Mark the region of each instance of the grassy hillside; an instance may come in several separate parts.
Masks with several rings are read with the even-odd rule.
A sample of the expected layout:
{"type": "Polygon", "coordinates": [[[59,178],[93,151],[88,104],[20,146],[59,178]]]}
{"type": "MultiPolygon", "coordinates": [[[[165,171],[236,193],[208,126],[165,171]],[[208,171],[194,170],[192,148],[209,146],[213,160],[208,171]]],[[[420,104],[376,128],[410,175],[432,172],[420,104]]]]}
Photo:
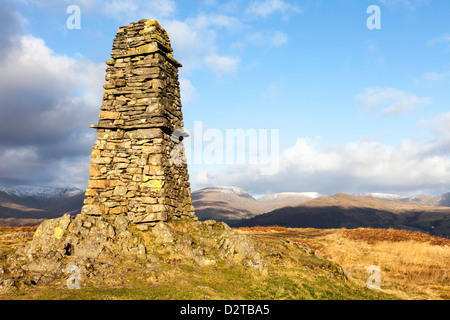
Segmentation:
{"type": "MultiPolygon", "coordinates": [[[[288,300],[311,299],[315,300],[344,299],[384,300],[389,299],[449,299],[449,271],[446,265],[450,257],[449,245],[446,239],[406,234],[400,236],[388,230],[373,231],[369,229],[347,230],[287,229],[289,228],[236,228],[237,233],[247,234],[256,243],[267,265],[262,272],[248,267],[233,265],[223,261],[213,266],[200,267],[194,263],[177,256],[164,254],[151,263],[139,261],[125,261],[115,272],[104,278],[83,279],[81,290],[69,290],[64,279],[49,286],[21,287],[16,292],[0,293],[0,299],[163,299],[173,300],[186,299],[223,299],[236,300],[247,299],[288,300]],[[382,271],[381,290],[371,290],[366,287],[366,267],[373,264],[379,265],[382,271]]],[[[5,261],[7,255],[32,238],[33,230],[21,228],[0,228],[0,264],[5,261]]]]}
{"type": "Polygon", "coordinates": [[[265,228],[258,227],[254,228],[241,228],[241,232],[247,233],[259,238],[268,237],[286,239],[306,244],[315,250],[322,257],[337,263],[343,267],[354,281],[361,283],[367,282],[367,267],[373,265],[379,266],[381,270],[381,292],[395,296],[401,299],[450,299],[450,269],[447,265],[450,261],[450,239],[435,237],[422,233],[403,230],[361,228],[352,230],[344,229],[297,229],[279,228],[279,231],[268,233],[265,228]]]}

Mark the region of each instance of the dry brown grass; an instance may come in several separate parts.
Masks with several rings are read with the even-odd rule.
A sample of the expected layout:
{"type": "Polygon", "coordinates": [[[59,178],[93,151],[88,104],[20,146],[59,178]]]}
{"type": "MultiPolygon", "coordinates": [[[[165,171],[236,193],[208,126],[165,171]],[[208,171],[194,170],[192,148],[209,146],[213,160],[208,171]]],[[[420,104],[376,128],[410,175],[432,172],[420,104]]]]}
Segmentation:
{"type": "Polygon", "coordinates": [[[0,257],[2,257],[1,261],[5,259],[5,254],[10,254],[14,252],[19,248],[24,246],[27,242],[31,240],[34,234],[37,229],[37,225],[36,227],[0,227],[0,257]]]}
{"type": "Polygon", "coordinates": [[[358,228],[360,229],[342,230],[343,235],[349,239],[356,240],[362,240],[372,244],[381,241],[389,241],[394,242],[407,241],[426,242],[432,245],[445,245],[450,246],[450,239],[433,236],[419,232],[413,231],[402,230],[388,229],[372,229],[370,228],[364,229],[358,228]]]}
{"type": "Polygon", "coordinates": [[[365,287],[369,275],[366,269],[373,264],[381,269],[381,291],[405,299],[450,299],[450,240],[412,231],[388,229],[366,229],[362,228],[350,230],[344,229],[302,229],[271,227],[256,227],[254,228],[239,228],[238,230],[252,236],[258,241],[265,239],[283,239],[306,244],[324,258],[335,262],[342,266],[351,276],[353,280],[365,287]]]}
{"type": "Polygon", "coordinates": [[[257,226],[253,227],[245,227],[235,228],[235,230],[246,232],[274,232],[272,231],[279,232],[284,232],[288,230],[289,229],[285,227],[275,226],[268,226],[270,227],[262,226],[257,226]]]}
{"type": "Polygon", "coordinates": [[[368,277],[367,268],[372,265],[378,265],[381,270],[382,291],[393,294],[405,299],[450,299],[450,248],[448,239],[434,237],[417,232],[385,229],[360,229],[352,230],[340,229],[323,231],[321,235],[314,231],[309,238],[307,229],[296,229],[307,242],[321,243],[314,248],[326,258],[336,262],[346,269],[354,278],[364,284],[368,277]]]}
{"type": "Polygon", "coordinates": [[[32,226],[18,227],[14,227],[8,226],[6,227],[0,227],[0,232],[34,232],[37,230],[38,226],[32,226]]]}

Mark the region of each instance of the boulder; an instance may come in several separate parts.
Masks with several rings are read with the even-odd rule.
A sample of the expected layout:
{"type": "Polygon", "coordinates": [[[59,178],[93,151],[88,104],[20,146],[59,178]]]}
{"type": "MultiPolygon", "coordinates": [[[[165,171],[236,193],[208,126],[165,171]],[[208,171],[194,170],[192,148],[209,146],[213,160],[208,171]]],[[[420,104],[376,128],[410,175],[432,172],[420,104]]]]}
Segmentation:
{"type": "Polygon", "coordinates": [[[156,237],[156,241],[162,243],[170,243],[174,241],[175,239],[175,234],[172,228],[168,226],[168,224],[163,222],[159,222],[152,228],[152,232],[155,237],[156,237]]]}

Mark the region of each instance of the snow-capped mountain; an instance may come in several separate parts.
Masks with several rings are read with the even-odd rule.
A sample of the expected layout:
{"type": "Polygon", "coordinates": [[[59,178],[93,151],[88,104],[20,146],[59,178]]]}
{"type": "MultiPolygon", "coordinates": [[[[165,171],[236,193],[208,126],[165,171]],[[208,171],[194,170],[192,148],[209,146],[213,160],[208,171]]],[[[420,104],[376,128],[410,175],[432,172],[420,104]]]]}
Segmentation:
{"type": "Polygon", "coordinates": [[[357,195],[360,196],[369,196],[385,200],[390,200],[397,201],[402,199],[403,197],[399,195],[395,194],[383,193],[361,193],[357,195]]]}
{"type": "Polygon", "coordinates": [[[357,196],[369,196],[384,200],[399,202],[415,202],[431,206],[446,206],[444,207],[450,206],[450,193],[446,193],[434,196],[425,194],[419,194],[411,196],[401,196],[396,194],[378,193],[361,193],[357,196]]]}
{"type": "Polygon", "coordinates": [[[214,187],[210,189],[215,189],[222,193],[227,194],[233,193],[239,196],[249,196],[249,194],[244,190],[238,187],[228,186],[217,186],[219,187],[214,187]]]}
{"type": "Polygon", "coordinates": [[[435,196],[428,195],[424,194],[421,194],[409,197],[404,198],[400,201],[407,202],[411,202],[409,201],[417,202],[428,205],[433,206],[450,206],[450,193],[445,193],[435,196]]]}
{"type": "Polygon", "coordinates": [[[193,204],[195,208],[196,214],[200,220],[205,220],[210,219],[231,222],[237,220],[250,218],[256,215],[268,212],[282,207],[299,205],[305,202],[321,196],[318,192],[307,192],[301,193],[291,192],[271,194],[256,199],[241,188],[232,186],[220,186],[218,187],[210,187],[195,191],[192,194],[193,204]]]}
{"type": "Polygon", "coordinates": [[[20,197],[21,198],[33,198],[45,200],[45,199],[74,197],[84,192],[77,188],[66,188],[50,187],[28,186],[22,186],[4,187],[0,187],[0,191],[6,193],[7,195],[20,197]]]}
{"type": "Polygon", "coordinates": [[[237,187],[220,186],[218,187],[209,187],[192,192],[192,197],[193,203],[197,217],[201,220],[206,220],[210,219],[217,220],[232,220],[252,217],[257,214],[264,212],[258,202],[249,194],[242,189],[237,187]]]}
{"type": "Polygon", "coordinates": [[[84,191],[76,188],[39,187],[31,186],[15,186],[13,187],[0,187],[0,226],[5,225],[38,225],[43,219],[55,218],[67,213],[74,215],[80,212],[84,201],[84,191]]]}
{"type": "Polygon", "coordinates": [[[285,198],[283,199],[290,198],[303,198],[314,199],[322,196],[322,195],[316,192],[299,192],[301,193],[295,192],[283,192],[285,193],[280,193],[270,194],[262,197],[257,200],[260,201],[266,201],[285,198]]]}
{"type": "Polygon", "coordinates": [[[280,208],[290,206],[296,206],[308,201],[321,197],[322,195],[316,192],[299,192],[301,193],[293,192],[286,192],[282,193],[269,194],[258,199],[257,198],[257,202],[264,206],[266,212],[268,212],[280,208]]]}

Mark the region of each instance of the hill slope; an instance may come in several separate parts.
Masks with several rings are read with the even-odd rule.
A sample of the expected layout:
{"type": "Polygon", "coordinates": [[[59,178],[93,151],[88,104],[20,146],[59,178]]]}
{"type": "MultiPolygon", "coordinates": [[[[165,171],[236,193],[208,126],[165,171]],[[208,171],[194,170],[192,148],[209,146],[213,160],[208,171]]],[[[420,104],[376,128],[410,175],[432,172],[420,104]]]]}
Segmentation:
{"type": "Polygon", "coordinates": [[[38,224],[44,219],[59,217],[65,213],[69,213],[74,215],[80,212],[83,204],[84,196],[84,191],[74,188],[50,188],[36,187],[20,186],[10,188],[0,187],[0,225],[20,226],[27,225],[34,225],[38,224]]]}
{"type": "MultiPolygon", "coordinates": [[[[340,229],[295,229],[278,227],[234,229],[238,234],[244,235],[256,244],[264,259],[266,271],[259,273],[253,268],[219,262],[215,265],[200,267],[190,259],[179,259],[179,252],[167,254],[158,250],[168,250],[159,244],[152,253],[153,262],[145,263],[136,260],[123,262],[116,270],[105,277],[99,277],[103,269],[83,268],[83,274],[91,273],[96,275],[82,278],[80,291],[68,289],[65,280],[49,286],[41,285],[31,288],[21,288],[17,291],[0,291],[0,299],[55,300],[70,299],[153,300],[202,300],[206,299],[221,300],[326,300],[425,299],[450,299],[450,270],[447,266],[450,256],[449,240],[406,231],[371,229],[344,230],[340,229]],[[380,289],[370,290],[366,288],[368,276],[367,268],[375,263],[381,267],[380,289]]],[[[31,241],[36,228],[0,228],[0,269],[4,267],[5,257],[31,241]]],[[[274,308],[270,313],[279,315],[274,308]]]]}
{"type": "Polygon", "coordinates": [[[419,194],[411,196],[406,197],[394,194],[376,193],[363,193],[357,195],[361,196],[370,196],[384,200],[394,201],[395,202],[414,202],[423,204],[431,206],[441,206],[450,207],[450,192],[434,196],[426,194],[419,194]]]}
{"type": "Polygon", "coordinates": [[[406,202],[416,202],[432,206],[446,206],[450,207],[450,193],[445,193],[440,195],[434,196],[423,194],[421,194],[405,198],[402,198],[401,201],[406,202]]]}
{"type": "Polygon", "coordinates": [[[243,219],[248,219],[260,214],[269,212],[273,210],[288,206],[298,205],[319,196],[317,193],[281,193],[269,195],[256,199],[240,188],[234,187],[210,187],[195,191],[192,194],[193,203],[197,217],[202,221],[210,219],[230,223],[243,219]]]}
{"type": "Polygon", "coordinates": [[[262,214],[249,219],[238,222],[233,226],[271,226],[275,225],[299,228],[356,228],[360,227],[383,228],[391,228],[415,230],[446,237],[450,237],[450,207],[434,207],[416,203],[408,203],[387,201],[372,197],[343,194],[335,194],[337,195],[320,197],[306,202],[298,206],[281,208],[268,213],[262,214]]]}
{"type": "MultiPolygon", "coordinates": [[[[363,282],[349,279],[341,266],[331,261],[320,257],[306,245],[291,238],[291,234],[279,237],[272,237],[273,233],[267,233],[268,237],[252,236],[230,229],[219,223],[203,223],[180,221],[167,224],[165,230],[172,229],[172,238],[156,236],[152,231],[136,231],[136,235],[147,246],[151,246],[152,250],[138,259],[122,257],[116,258],[101,258],[85,260],[73,253],[70,258],[70,265],[80,266],[80,290],[72,290],[67,287],[67,274],[50,282],[42,282],[35,286],[30,280],[28,285],[19,285],[17,289],[5,290],[0,289],[0,299],[55,300],[68,300],[75,299],[90,300],[94,299],[129,300],[242,300],[364,300],[395,299],[395,295],[365,288],[363,282]],[[255,268],[240,261],[252,247],[256,250],[262,262],[262,269],[255,268]],[[186,250],[173,250],[177,247],[184,247],[186,250]],[[222,247],[228,254],[220,254],[222,247]],[[189,246],[192,255],[187,254],[189,246]],[[238,259],[229,259],[230,255],[238,259]],[[228,235],[225,239],[223,231],[228,235]],[[247,249],[242,251],[239,247],[247,249]]],[[[9,271],[5,256],[21,250],[34,239],[33,232],[27,232],[11,230],[16,228],[0,228],[0,271],[9,271]]],[[[8,280],[2,282],[5,273],[0,272],[0,287],[8,280]]],[[[175,313],[173,318],[179,318],[179,308],[175,313]]],[[[270,314],[276,314],[276,309],[271,309],[270,314]]]]}

